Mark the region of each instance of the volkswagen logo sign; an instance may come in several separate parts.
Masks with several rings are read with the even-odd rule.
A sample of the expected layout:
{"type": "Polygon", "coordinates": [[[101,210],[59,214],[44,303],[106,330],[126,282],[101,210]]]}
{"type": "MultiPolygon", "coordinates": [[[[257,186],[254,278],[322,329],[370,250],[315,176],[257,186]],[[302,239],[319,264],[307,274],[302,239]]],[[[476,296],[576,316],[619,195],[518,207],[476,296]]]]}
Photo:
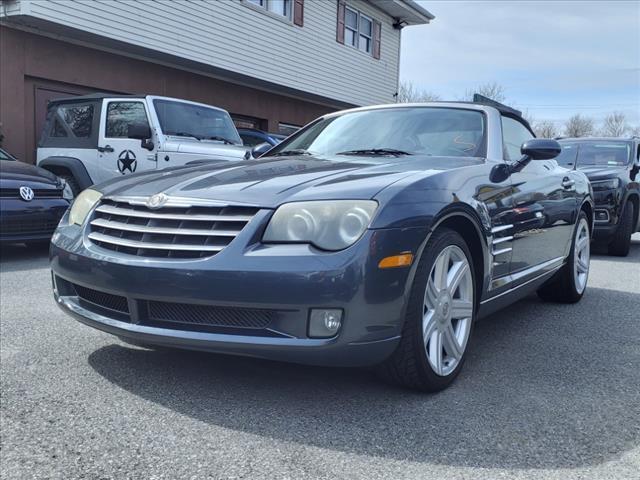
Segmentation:
{"type": "Polygon", "coordinates": [[[30,187],[26,186],[21,186],[19,189],[19,193],[21,197],[24,201],[31,201],[34,197],[34,192],[30,187]]]}
{"type": "Polygon", "coordinates": [[[153,209],[157,209],[162,207],[168,200],[168,196],[163,193],[159,193],[152,196],[147,200],[146,205],[148,208],[153,209]]]}

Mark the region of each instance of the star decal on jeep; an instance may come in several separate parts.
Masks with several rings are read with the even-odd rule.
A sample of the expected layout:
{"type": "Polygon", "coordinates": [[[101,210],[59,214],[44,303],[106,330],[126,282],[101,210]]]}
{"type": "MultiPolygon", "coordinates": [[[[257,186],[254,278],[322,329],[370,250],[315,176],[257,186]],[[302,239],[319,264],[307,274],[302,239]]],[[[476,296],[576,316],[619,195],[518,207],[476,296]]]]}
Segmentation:
{"type": "Polygon", "coordinates": [[[119,171],[124,175],[126,170],[132,173],[136,171],[137,164],[136,157],[133,151],[129,150],[123,150],[118,157],[117,166],[119,171]]]}

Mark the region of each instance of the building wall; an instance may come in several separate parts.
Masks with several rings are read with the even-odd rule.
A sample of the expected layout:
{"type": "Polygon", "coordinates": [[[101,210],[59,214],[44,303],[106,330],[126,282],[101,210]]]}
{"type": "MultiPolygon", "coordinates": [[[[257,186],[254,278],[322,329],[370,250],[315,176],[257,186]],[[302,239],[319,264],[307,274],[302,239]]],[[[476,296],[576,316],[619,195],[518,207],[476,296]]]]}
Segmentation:
{"type": "Polygon", "coordinates": [[[290,22],[249,6],[245,0],[185,1],[157,0],[153,2],[140,2],[136,0],[17,0],[5,15],[21,15],[50,22],[152,50],[169,54],[346,103],[358,105],[393,102],[397,89],[400,31],[392,28],[393,18],[363,0],[347,0],[347,4],[382,22],[381,43],[381,57],[378,61],[370,55],[336,42],[337,0],[306,0],[304,4],[304,27],[299,27],[290,22]]]}
{"type": "Polygon", "coordinates": [[[19,158],[31,163],[35,162],[35,150],[44,120],[47,101],[53,98],[96,92],[152,94],[182,98],[222,107],[233,114],[264,119],[268,130],[277,131],[279,122],[301,126],[333,109],[329,107],[217,79],[212,77],[66,42],[0,25],[0,128],[5,137],[3,146],[19,158]]]}

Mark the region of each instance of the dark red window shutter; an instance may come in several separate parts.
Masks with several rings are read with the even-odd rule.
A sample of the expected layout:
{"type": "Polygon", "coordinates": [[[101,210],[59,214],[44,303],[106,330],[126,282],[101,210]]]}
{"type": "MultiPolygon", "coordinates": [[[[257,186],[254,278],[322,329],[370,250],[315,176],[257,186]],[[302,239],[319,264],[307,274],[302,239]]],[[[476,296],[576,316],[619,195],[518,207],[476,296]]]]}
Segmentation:
{"type": "Polygon", "coordinates": [[[304,0],[294,0],[293,11],[293,20],[295,25],[302,27],[304,22],[304,0]]]}
{"type": "Polygon", "coordinates": [[[374,20],[373,25],[373,57],[376,59],[380,59],[381,47],[381,22],[374,20]]]}
{"type": "Polygon", "coordinates": [[[345,15],[345,2],[342,0],[338,0],[337,17],[337,25],[336,38],[337,42],[344,44],[345,15]]]}

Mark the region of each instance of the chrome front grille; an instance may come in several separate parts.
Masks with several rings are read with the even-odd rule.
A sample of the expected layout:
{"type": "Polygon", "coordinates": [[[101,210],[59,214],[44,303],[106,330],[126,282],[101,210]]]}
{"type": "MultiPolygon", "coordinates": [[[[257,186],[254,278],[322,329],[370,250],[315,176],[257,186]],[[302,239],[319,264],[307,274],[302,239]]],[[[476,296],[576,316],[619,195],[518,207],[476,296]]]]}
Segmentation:
{"type": "Polygon", "coordinates": [[[142,200],[103,199],[94,212],[90,222],[88,238],[95,244],[107,249],[137,256],[159,258],[199,258],[212,256],[225,248],[240,232],[258,211],[258,208],[241,206],[219,205],[221,206],[195,205],[186,201],[169,201],[163,208],[151,209],[145,206],[142,200]]]}

